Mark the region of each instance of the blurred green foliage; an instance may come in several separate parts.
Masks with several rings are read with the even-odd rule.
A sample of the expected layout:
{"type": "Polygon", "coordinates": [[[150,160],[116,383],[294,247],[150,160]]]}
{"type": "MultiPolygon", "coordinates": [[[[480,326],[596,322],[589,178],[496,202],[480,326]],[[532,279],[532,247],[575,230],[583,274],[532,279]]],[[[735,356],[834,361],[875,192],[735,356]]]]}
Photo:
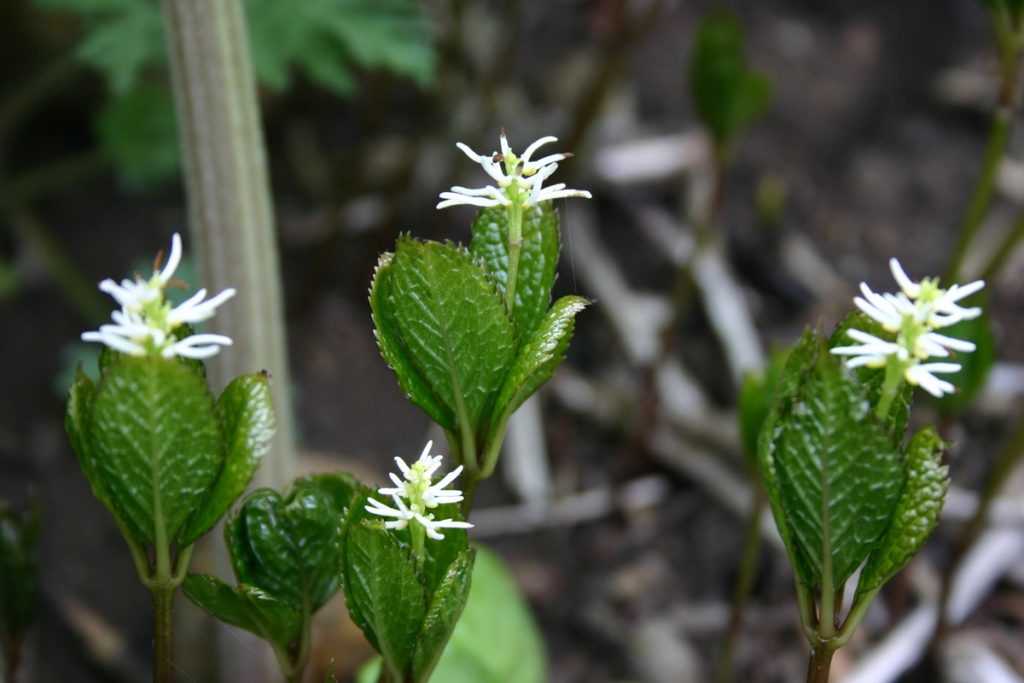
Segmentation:
{"type": "MultiPolygon", "coordinates": [[[[436,60],[430,29],[417,0],[304,0],[300,3],[277,0],[245,0],[253,67],[260,84],[278,93],[291,87],[296,72],[332,93],[348,97],[356,92],[359,70],[381,70],[410,79],[424,89],[433,82],[436,60]]],[[[167,72],[168,61],[159,0],[34,0],[39,7],[72,15],[80,19],[84,33],[74,53],[80,62],[100,73],[108,84],[110,98],[96,123],[99,145],[116,166],[123,181],[131,187],[146,188],[174,178],[180,166],[173,105],[167,72]]]]}
{"type": "Polygon", "coordinates": [[[690,70],[691,92],[698,117],[711,133],[718,148],[726,148],[739,132],[761,116],[771,100],[771,85],[764,75],[749,68],[744,53],[743,28],[738,18],[730,12],[716,11],[708,15],[699,27],[691,57],[690,70]]]}

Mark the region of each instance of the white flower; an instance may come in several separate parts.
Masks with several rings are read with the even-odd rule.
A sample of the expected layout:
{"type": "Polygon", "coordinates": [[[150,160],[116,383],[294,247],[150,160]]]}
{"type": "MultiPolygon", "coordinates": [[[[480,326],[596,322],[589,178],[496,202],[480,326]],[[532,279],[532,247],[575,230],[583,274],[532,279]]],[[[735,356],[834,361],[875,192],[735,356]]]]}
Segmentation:
{"type": "Polygon", "coordinates": [[[832,348],[831,353],[850,357],[846,365],[851,368],[862,366],[877,368],[893,363],[909,384],[918,385],[936,397],[956,390],[952,383],[936,378],[934,373],[955,373],[962,367],[957,363],[939,362],[927,363],[921,362],[933,357],[946,358],[958,352],[973,352],[977,347],[971,342],[940,334],[934,330],[979,316],[982,310],[977,307],[966,308],[959,305],[959,301],[983,288],[984,281],[976,281],[962,287],[955,284],[947,290],[939,287],[937,278],[926,278],[916,284],[907,276],[896,258],[891,258],[890,269],[901,291],[895,294],[874,292],[863,282],[860,286],[862,296],[854,297],[854,305],[889,332],[895,334],[895,340],[889,341],[856,329],[847,330],[847,335],[859,344],[832,348]]]}
{"type": "Polygon", "coordinates": [[[393,508],[371,497],[365,507],[366,512],[391,519],[384,524],[387,529],[403,529],[412,521],[418,522],[424,529],[429,538],[439,540],[445,538],[438,529],[465,529],[473,527],[469,523],[451,519],[436,519],[428,510],[443,504],[458,503],[464,499],[460,490],[447,488],[459,475],[463,468],[459,466],[436,483],[432,482],[433,475],[441,466],[443,459],[442,455],[430,456],[433,441],[429,441],[417,461],[410,466],[400,456],[394,459],[404,478],[392,473],[388,474],[395,486],[378,490],[379,494],[392,497],[393,508]]]}
{"type": "Polygon", "coordinates": [[[131,355],[157,355],[167,358],[178,356],[196,359],[208,358],[218,353],[221,347],[232,345],[230,337],[217,334],[197,334],[179,338],[175,330],[184,324],[193,325],[211,319],[218,307],[235,295],[236,291],[230,288],[205,301],[207,290],[201,289],[186,301],[173,308],[166,299],[165,289],[174,283],[173,276],[181,260],[182,250],[180,234],[175,233],[172,238],[171,251],[167,262],[161,270],[155,265],[153,274],[147,281],[138,276],[133,280],[125,279],[119,284],[109,278],[100,283],[99,288],[113,297],[122,308],[112,313],[113,324],[102,325],[98,331],[89,331],[82,334],[82,340],[100,342],[117,351],[131,355]]]}
{"type": "Polygon", "coordinates": [[[552,136],[543,137],[532,143],[519,158],[514,154],[508,144],[505,132],[501,132],[500,139],[501,151],[490,154],[479,154],[460,141],[456,146],[481,167],[498,184],[478,188],[452,187],[450,191],[440,193],[441,200],[436,208],[441,209],[458,205],[469,205],[483,207],[510,206],[517,201],[524,210],[543,202],[566,197],[590,198],[591,194],[586,191],[567,189],[563,182],[544,188],[543,183],[557,170],[558,162],[570,158],[572,153],[557,153],[535,160],[530,159],[541,146],[558,140],[552,136]]]}

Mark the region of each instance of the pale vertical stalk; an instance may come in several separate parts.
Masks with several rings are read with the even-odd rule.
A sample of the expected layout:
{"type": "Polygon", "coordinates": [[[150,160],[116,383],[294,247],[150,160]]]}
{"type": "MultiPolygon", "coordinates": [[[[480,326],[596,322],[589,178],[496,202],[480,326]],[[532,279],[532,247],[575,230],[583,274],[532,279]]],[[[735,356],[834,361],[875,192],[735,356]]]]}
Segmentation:
{"type": "MultiPolygon", "coordinates": [[[[267,369],[273,378],[276,433],[270,449],[256,473],[253,484],[280,489],[293,476],[292,416],[288,399],[290,388],[279,266],[265,150],[241,0],[162,0],[182,149],[191,233],[203,282],[214,292],[233,286],[239,292],[231,304],[219,310],[216,331],[231,336],[235,345],[209,361],[211,385],[217,391],[238,374],[267,369]]],[[[221,630],[220,657],[224,680],[271,681],[272,660],[256,638],[221,630]]],[[[221,545],[214,550],[221,575],[231,570],[221,545]]]]}
{"type": "Polygon", "coordinates": [[[162,0],[182,147],[191,231],[202,279],[213,292],[234,286],[239,293],[231,303],[218,311],[217,331],[233,338],[234,347],[210,360],[211,384],[218,390],[236,375],[266,369],[274,380],[274,404],[277,429],[272,447],[256,474],[255,483],[279,488],[292,477],[293,466],[291,413],[288,398],[290,386],[278,258],[266,158],[241,0],[162,0]]]}

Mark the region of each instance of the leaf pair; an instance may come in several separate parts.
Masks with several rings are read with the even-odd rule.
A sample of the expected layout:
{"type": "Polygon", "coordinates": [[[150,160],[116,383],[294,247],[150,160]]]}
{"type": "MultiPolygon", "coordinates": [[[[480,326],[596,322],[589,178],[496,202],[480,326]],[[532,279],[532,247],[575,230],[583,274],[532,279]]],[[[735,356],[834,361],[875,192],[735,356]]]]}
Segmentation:
{"type": "MultiPolygon", "coordinates": [[[[880,389],[877,369],[851,373],[829,351],[829,345],[817,334],[809,330],[792,352],[779,381],[775,403],[759,441],[759,463],[772,510],[801,586],[824,593],[838,591],[858,567],[867,562],[859,581],[858,596],[870,594],[902,568],[924,543],[937,521],[947,484],[946,468],[940,465],[942,442],[931,428],[922,429],[903,447],[910,397],[908,389],[902,392],[886,420],[876,419],[874,411],[880,389]]],[[[850,325],[863,329],[867,326],[859,316],[851,316],[832,337],[837,340],[850,325]]]]}
{"type": "Polygon", "coordinates": [[[260,489],[249,495],[225,525],[225,541],[229,550],[237,585],[234,589],[212,575],[189,575],[182,585],[186,595],[201,608],[221,620],[259,635],[271,643],[286,677],[302,671],[308,654],[310,621],[313,615],[341,586],[341,519],[357,484],[347,475],[318,475],[294,481],[283,496],[270,489],[260,489]]]}
{"type": "MultiPolygon", "coordinates": [[[[242,375],[230,383],[215,404],[200,363],[175,359],[127,356],[106,349],[101,356],[99,380],[95,383],[80,370],[72,386],[65,423],[69,438],[94,494],[113,515],[139,563],[153,545],[158,555],[176,545],[179,555],[213,526],[244,490],[269,445],[273,430],[273,412],[267,375],[263,374],[242,375]]],[[[151,579],[154,567],[139,567],[141,575],[145,569],[151,579]]],[[[155,577],[165,582],[172,577],[155,577]]]]}
{"type": "Polygon", "coordinates": [[[508,216],[502,207],[480,210],[473,227],[473,237],[469,250],[449,243],[422,242],[405,235],[399,238],[395,252],[382,254],[371,286],[370,299],[377,339],[384,359],[395,372],[403,393],[448,432],[453,455],[469,469],[489,474],[510,415],[547,380],[562,361],[573,332],[575,315],[588,304],[582,297],[565,296],[549,308],[559,252],[558,217],[549,202],[524,213],[514,302],[510,308],[504,301],[509,269],[508,216]],[[484,453],[494,453],[489,461],[479,460],[484,453]]]}
{"type": "Polygon", "coordinates": [[[691,59],[690,72],[691,90],[697,115],[705,126],[709,129],[716,144],[721,148],[726,148],[740,131],[761,116],[771,100],[771,87],[766,77],[748,68],[744,53],[743,28],[736,16],[728,12],[714,12],[705,19],[698,30],[691,59]]]}
{"type": "MultiPolygon", "coordinates": [[[[443,540],[427,540],[422,564],[413,556],[408,528],[393,533],[364,509],[370,493],[364,489],[354,497],[344,523],[342,547],[342,575],[346,602],[353,620],[382,657],[388,680],[397,683],[425,683],[430,677],[462,612],[469,594],[475,551],[469,548],[465,530],[446,528],[443,540]]],[[[456,505],[442,505],[435,513],[447,518],[461,519],[456,505]]]]}

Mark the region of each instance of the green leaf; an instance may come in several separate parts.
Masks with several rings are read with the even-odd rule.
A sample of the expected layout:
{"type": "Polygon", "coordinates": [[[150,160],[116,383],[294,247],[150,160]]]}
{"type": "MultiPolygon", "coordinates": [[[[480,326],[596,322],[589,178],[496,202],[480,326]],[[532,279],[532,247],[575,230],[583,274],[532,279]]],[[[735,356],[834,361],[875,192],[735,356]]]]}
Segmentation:
{"type": "Polygon", "coordinates": [[[371,284],[370,295],[371,312],[375,328],[374,333],[383,359],[394,371],[400,387],[408,399],[427,413],[433,421],[446,430],[452,431],[456,429],[456,419],[453,411],[435,391],[427,377],[421,372],[403,339],[396,306],[391,265],[394,258],[393,253],[383,253],[380,258],[371,284]]]}
{"type": "Polygon", "coordinates": [[[65,419],[65,428],[78,461],[94,495],[112,516],[129,543],[137,547],[144,547],[148,537],[137,527],[132,519],[110,494],[100,472],[90,440],[89,429],[95,394],[95,385],[81,367],[78,367],[69,395],[68,407],[65,419]]]}
{"type": "Polygon", "coordinates": [[[96,122],[96,128],[100,149],[116,166],[120,179],[132,189],[147,189],[175,179],[179,173],[181,161],[174,104],[170,90],[165,84],[137,83],[129,89],[120,92],[105,105],[96,122]]]}
{"type": "Polygon", "coordinates": [[[925,427],[915,434],[907,448],[904,467],[906,480],[888,527],[872,553],[859,579],[858,594],[866,593],[882,585],[903,568],[925,543],[938,521],[949,483],[948,468],[941,464],[943,442],[933,428],[925,427]]]}
{"type": "Polygon", "coordinates": [[[299,611],[255,587],[243,585],[234,589],[213,576],[189,574],[181,585],[187,597],[200,608],[220,620],[248,631],[282,646],[287,646],[301,639],[302,617],[299,611]]]}
{"type": "Polygon", "coordinates": [[[247,16],[254,69],[260,81],[276,90],[283,90],[290,86],[292,66],[300,68],[319,84],[339,94],[347,94],[353,90],[355,68],[381,69],[411,78],[422,87],[428,85],[434,78],[436,59],[427,25],[419,4],[413,0],[305,0],[301,3],[283,3],[278,0],[247,0],[247,16]]]}
{"type": "Polygon", "coordinates": [[[783,374],[781,395],[765,428],[759,450],[763,474],[775,517],[803,583],[835,590],[862,563],[886,527],[903,484],[901,456],[894,448],[889,431],[875,420],[862,389],[817,336],[810,332],[799,344],[783,374]]]}
{"type": "Polygon", "coordinates": [[[728,145],[738,132],[760,117],[771,101],[771,87],[766,77],[749,69],[744,54],[743,28],[738,18],[730,12],[721,11],[710,14],[699,27],[691,60],[690,70],[691,90],[697,114],[719,145],[728,145]]]}
{"type": "Polygon", "coordinates": [[[574,330],[575,316],[590,303],[580,296],[565,296],[558,300],[547,313],[534,334],[522,347],[504,382],[495,407],[505,415],[510,415],[531,395],[551,377],[563,360],[574,330]]]}
{"type": "Polygon", "coordinates": [[[23,515],[17,515],[0,502],[0,643],[3,647],[2,654],[6,662],[18,657],[14,650],[23,639],[34,618],[38,596],[39,580],[35,557],[39,522],[39,509],[33,506],[23,515]]]}
{"type": "Polygon", "coordinates": [[[757,450],[759,435],[772,409],[776,389],[788,356],[787,352],[773,351],[768,365],[764,370],[747,372],[744,376],[738,399],[737,414],[742,444],[750,466],[757,469],[757,450]]]}
{"type": "Polygon", "coordinates": [[[189,546],[215,525],[244,491],[269,447],[274,430],[273,406],[268,376],[264,373],[239,376],[227,386],[218,401],[216,408],[223,435],[225,462],[215,484],[182,533],[181,543],[189,546]]]}
{"type": "MultiPolygon", "coordinates": [[[[428,594],[417,577],[414,560],[394,535],[384,529],[383,523],[367,520],[361,507],[354,507],[345,522],[342,571],[345,599],[354,622],[362,629],[369,642],[380,652],[394,674],[400,675],[409,668],[418,635],[427,612],[428,594]]],[[[365,505],[365,496],[358,502],[365,505]]]]}
{"type": "Polygon", "coordinates": [[[466,604],[470,591],[472,570],[474,562],[475,551],[467,548],[449,566],[444,578],[433,592],[431,603],[424,620],[421,632],[417,638],[412,667],[415,680],[424,682],[428,680],[444,650],[461,615],[466,604]]]}
{"type": "Polygon", "coordinates": [[[341,580],[338,570],[341,564],[341,510],[336,508],[333,495],[324,491],[311,480],[299,479],[290,486],[283,497],[271,489],[260,489],[249,495],[225,526],[225,536],[238,582],[253,586],[300,611],[314,612],[337,591],[341,580]]]}
{"type": "Polygon", "coordinates": [[[339,512],[339,523],[341,522],[340,516],[344,514],[354,497],[367,489],[359,480],[349,473],[338,472],[309,475],[307,479],[324,493],[331,498],[334,509],[339,512]]]}
{"type": "Polygon", "coordinates": [[[948,380],[958,389],[955,393],[945,394],[938,402],[941,411],[947,415],[951,415],[965,408],[977,395],[982,388],[996,359],[996,345],[988,312],[990,308],[987,299],[979,304],[985,312],[979,317],[969,320],[965,320],[942,330],[943,335],[972,342],[977,346],[974,352],[957,354],[955,361],[961,365],[961,370],[948,376],[948,380]]]}
{"type": "MultiPolygon", "coordinates": [[[[444,538],[440,540],[431,539],[424,545],[425,558],[419,573],[420,579],[428,594],[432,596],[447,576],[452,565],[469,547],[467,531],[459,529],[444,530],[444,538]]],[[[437,519],[451,519],[464,522],[464,517],[458,504],[443,504],[431,511],[437,519]]],[[[393,532],[400,542],[407,547],[411,547],[412,543],[409,527],[393,532]]],[[[372,519],[372,515],[365,516],[372,519]]]]}
{"type": "Polygon", "coordinates": [[[371,299],[375,320],[381,320],[377,332],[385,358],[399,374],[415,367],[415,381],[399,376],[399,381],[412,400],[434,417],[435,408],[422,399],[435,397],[444,407],[442,427],[451,431],[454,427],[448,415],[454,415],[460,428],[475,434],[485,422],[515,354],[514,331],[499,294],[481,266],[463,249],[453,245],[418,241],[404,235],[399,240],[393,260],[379,268],[371,299]]]}
{"type": "MultiPolygon", "coordinates": [[[[559,253],[559,228],[558,215],[550,201],[524,212],[522,224],[522,242],[512,316],[521,339],[529,339],[534,333],[548,309],[555,279],[559,253]]],[[[479,210],[473,224],[470,252],[482,261],[504,297],[508,272],[508,211],[500,206],[479,210]]]]}
{"type": "Polygon", "coordinates": [[[89,430],[88,450],[96,454],[94,475],[102,482],[102,489],[146,540],[174,539],[189,515],[202,502],[222,467],[221,438],[212,400],[204,379],[193,368],[174,359],[121,356],[106,367],[96,388],[89,430]]]}
{"type": "MultiPolygon", "coordinates": [[[[466,606],[430,680],[446,683],[543,683],[548,680],[543,643],[536,624],[505,564],[493,553],[482,547],[476,546],[477,555],[472,574],[472,586],[466,606]]],[[[375,683],[379,674],[379,659],[371,662],[360,671],[357,679],[359,683],[375,683]]]]}

